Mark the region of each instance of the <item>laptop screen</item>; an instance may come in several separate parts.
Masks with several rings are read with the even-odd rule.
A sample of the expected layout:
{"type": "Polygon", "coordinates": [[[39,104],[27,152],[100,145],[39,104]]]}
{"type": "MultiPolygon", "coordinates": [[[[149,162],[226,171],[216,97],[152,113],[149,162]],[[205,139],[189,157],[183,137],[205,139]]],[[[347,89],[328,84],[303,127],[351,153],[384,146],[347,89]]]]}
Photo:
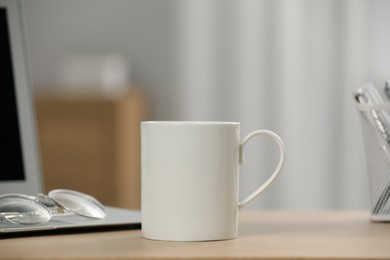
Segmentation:
{"type": "Polygon", "coordinates": [[[0,0],[0,115],[2,122],[0,128],[0,132],[2,139],[0,147],[0,194],[9,193],[20,193],[33,194],[38,192],[42,192],[42,182],[40,164],[40,157],[35,126],[35,117],[31,84],[25,36],[23,16],[21,2],[17,0],[0,0]]]}
{"type": "Polygon", "coordinates": [[[0,81],[0,116],[3,122],[2,127],[0,127],[0,136],[5,137],[0,148],[2,156],[0,160],[0,165],[1,169],[0,174],[0,181],[21,180],[25,179],[22,156],[20,137],[19,126],[17,118],[16,96],[15,95],[14,82],[9,35],[6,8],[0,8],[0,40],[0,68],[1,74],[0,81]]]}

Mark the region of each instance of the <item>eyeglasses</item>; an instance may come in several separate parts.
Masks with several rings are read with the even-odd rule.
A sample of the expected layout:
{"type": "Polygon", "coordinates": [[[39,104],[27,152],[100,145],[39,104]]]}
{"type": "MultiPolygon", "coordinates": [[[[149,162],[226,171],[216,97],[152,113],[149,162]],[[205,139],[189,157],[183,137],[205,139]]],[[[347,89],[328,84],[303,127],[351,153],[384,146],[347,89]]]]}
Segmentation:
{"type": "Polygon", "coordinates": [[[0,221],[7,221],[16,224],[24,224],[29,225],[40,224],[48,222],[53,216],[67,214],[67,213],[80,215],[86,217],[97,219],[101,219],[106,217],[103,205],[92,196],[77,191],[62,189],[57,189],[49,192],[48,195],[41,194],[37,194],[37,196],[32,196],[21,194],[10,194],[0,195],[0,221]]]}

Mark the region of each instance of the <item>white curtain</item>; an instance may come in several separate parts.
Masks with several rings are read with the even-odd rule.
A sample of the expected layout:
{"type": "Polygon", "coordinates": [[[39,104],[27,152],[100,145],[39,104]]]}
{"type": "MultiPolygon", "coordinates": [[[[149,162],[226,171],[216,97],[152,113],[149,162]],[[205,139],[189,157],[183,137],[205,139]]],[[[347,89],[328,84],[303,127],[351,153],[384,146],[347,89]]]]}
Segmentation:
{"type": "MultiPolygon", "coordinates": [[[[359,0],[342,1],[304,0],[249,0],[241,1],[179,0],[175,2],[174,55],[174,84],[170,96],[175,118],[181,120],[214,120],[237,121],[241,123],[241,137],[256,129],[268,129],[276,132],[284,140],[286,148],[286,163],[283,171],[274,184],[248,208],[307,209],[368,208],[368,188],[363,143],[355,105],[352,96],[353,91],[369,79],[369,1],[359,0]]],[[[240,198],[244,197],[260,185],[271,173],[278,159],[277,148],[271,141],[264,138],[252,142],[246,151],[246,165],[240,168],[240,198]]]]}

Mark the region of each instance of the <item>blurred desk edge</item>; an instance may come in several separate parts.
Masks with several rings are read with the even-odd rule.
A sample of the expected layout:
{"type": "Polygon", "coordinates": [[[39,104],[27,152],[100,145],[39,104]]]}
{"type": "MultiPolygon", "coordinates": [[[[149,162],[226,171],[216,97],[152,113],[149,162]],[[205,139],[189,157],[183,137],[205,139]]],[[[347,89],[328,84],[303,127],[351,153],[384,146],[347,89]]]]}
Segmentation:
{"type": "Polygon", "coordinates": [[[140,230],[130,230],[47,236],[42,236],[6,239],[0,240],[0,259],[148,259],[323,259],[390,259],[390,223],[370,223],[368,211],[325,211],[321,212],[311,211],[242,211],[239,215],[239,235],[236,239],[221,241],[197,242],[173,242],[155,241],[143,239],[140,230]]]}

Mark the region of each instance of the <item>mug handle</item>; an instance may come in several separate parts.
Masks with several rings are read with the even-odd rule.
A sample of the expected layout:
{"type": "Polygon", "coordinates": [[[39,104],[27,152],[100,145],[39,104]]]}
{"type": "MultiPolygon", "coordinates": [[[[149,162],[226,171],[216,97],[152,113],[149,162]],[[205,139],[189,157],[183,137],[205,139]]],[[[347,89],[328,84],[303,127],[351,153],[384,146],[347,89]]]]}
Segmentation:
{"type": "Polygon", "coordinates": [[[284,164],[285,158],[285,152],[284,145],[280,137],[273,132],[268,130],[257,130],[250,133],[244,138],[240,144],[239,149],[239,163],[244,165],[244,150],[245,146],[250,139],[256,136],[263,135],[271,136],[278,146],[280,154],[280,158],[277,167],[274,172],[264,184],[262,185],[255,191],[243,200],[238,203],[238,209],[241,209],[254,199],[270,185],[281,171],[284,164]]]}

